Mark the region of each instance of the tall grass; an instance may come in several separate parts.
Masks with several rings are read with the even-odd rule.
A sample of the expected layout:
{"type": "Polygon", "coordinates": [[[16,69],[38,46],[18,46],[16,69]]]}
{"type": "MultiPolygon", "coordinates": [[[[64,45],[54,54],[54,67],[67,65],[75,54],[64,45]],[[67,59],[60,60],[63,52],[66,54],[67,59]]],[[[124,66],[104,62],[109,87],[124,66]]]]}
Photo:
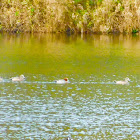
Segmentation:
{"type": "Polygon", "coordinates": [[[0,31],[15,32],[73,32],[81,32],[79,33],[87,32],[108,33],[112,32],[131,33],[135,33],[139,32],[140,28],[140,0],[0,0],[0,31]]]}

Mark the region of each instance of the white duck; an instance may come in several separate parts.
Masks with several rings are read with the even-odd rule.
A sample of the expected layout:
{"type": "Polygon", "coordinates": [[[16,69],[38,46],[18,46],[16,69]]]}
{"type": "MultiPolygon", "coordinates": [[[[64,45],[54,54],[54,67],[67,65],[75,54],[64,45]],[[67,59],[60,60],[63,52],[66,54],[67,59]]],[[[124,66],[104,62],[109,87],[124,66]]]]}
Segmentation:
{"type": "Polygon", "coordinates": [[[18,76],[20,77],[14,77],[10,78],[13,82],[17,82],[24,81],[25,80],[25,76],[23,75],[18,76]]]}
{"type": "Polygon", "coordinates": [[[67,79],[69,78],[66,78],[62,79],[53,81],[58,84],[62,84],[69,83],[71,82],[67,79]]]}
{"type": "Polygon", "coordinates": [[[129,84],[129,82],[130,80],[127,76],[124,81],[115,81],[117,80],[113,81],[117,84],[126,85],[124,84],[129,84]]]}

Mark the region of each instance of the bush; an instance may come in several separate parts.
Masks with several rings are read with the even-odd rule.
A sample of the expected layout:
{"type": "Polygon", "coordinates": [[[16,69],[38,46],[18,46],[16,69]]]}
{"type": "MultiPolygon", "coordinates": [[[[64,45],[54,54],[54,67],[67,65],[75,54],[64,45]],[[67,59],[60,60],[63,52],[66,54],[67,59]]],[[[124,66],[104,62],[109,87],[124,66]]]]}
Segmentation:
{"type": "Polygon", "coordinates": [[[0,3],[0,31],[17,32],[66,32],[64,31],[71,32],[78,32],[82,33],[87,32],[108,33],[112,32],[131,33],[135,33],[139,32],[140,26],[140,1],[132,0],[131,1],[127,0],[2,0],[0,3]]]}

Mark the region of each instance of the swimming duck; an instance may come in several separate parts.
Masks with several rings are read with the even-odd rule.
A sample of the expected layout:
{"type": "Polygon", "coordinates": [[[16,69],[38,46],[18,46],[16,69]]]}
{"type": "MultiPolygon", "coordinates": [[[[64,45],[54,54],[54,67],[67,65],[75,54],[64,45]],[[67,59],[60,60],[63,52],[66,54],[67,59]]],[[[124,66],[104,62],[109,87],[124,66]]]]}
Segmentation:
{"type": "Polygon", "coordinates": [[[62,79],[53,81],[58,84],[62,84],[69,83],[69,82],[68,78],[66,78],[62,79]]]}
{"type": "Polygon", "coordinates": [[[4,79],[0,77],[0,82],[4,81],[2,80],[4,79]]]}
{"type": "Polygon", "coordinates": [[[115,81],[117,80],[113,81],[117,84],[126,85],[124,84],[129,84],[129,82],[130,80],[127,76],[124,81],[115,81]]]}
{"type": "Polygon", "coordinates": [[[20,77],[14,77],[10,78],[13,82],[20,81],[24,81],[25,80],[25,76],[23,75],[18,76],[20,77]]]}

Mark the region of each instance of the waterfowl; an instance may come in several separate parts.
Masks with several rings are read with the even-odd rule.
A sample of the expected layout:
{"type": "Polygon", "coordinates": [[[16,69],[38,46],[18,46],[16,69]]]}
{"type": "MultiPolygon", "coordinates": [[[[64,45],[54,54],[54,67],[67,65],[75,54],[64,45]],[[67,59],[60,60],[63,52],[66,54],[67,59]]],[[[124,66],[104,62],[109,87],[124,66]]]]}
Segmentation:
{"type": "Polygon", "coordinates": [[[0,77],[0,82],[4,81],[2,80],[4,79],[0,77]]]}
{"type": "Polygon", "coordinates": [[[129,84],[129,82],[130,80],[127,76],[124,81],[115,81],[117,80],[113,81],[117,84],[126,85],[124,84],[129,84]]]}
{"type": "Polygon", "coordinates": [[[69,83],[69,82],[68,78],[63,78],[65,79],[55,80],[55,83],[60,84],[62,84],[69,83]]]}
{"type": "Polygon", "coordinates": [[[24,81],[25,80],[25,76],[23,75],[18,76],[20,77],[14,77],[10,78],[13,82],[20,81],[24,81]]]}

